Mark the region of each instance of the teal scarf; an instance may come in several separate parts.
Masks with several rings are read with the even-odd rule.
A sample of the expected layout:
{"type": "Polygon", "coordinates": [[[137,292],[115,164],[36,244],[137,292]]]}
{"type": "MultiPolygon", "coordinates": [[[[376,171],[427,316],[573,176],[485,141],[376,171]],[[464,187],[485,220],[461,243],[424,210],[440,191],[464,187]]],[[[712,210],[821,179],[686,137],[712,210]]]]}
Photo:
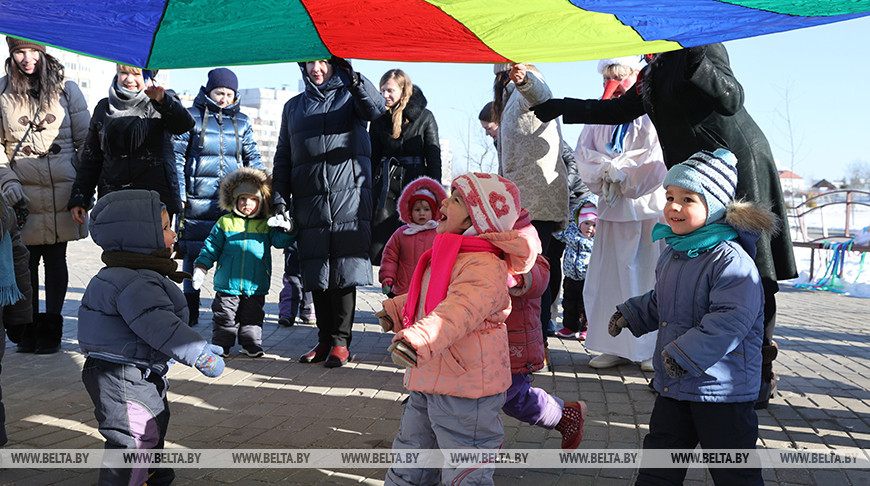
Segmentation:
{"type": "Polygon", "coordinates": [[[13,304],[23,297],[16,283],[12,242],[10,234],[7,230],[0,241],[0,308],[13,304]]]}
{"type": "Polygon", "coordinates": [[[685,252],[689,258],[695,258],[702,252],[714,247],[720,242],[735,239],[739,236],[737,232],[731,225],[719,223],[706,225],[686,235],[676,235],[669,226],[661,223],[656,223],[652,231],[652,240],[655,241],[664,238],[667,244],[678,251],[685,252]]]}

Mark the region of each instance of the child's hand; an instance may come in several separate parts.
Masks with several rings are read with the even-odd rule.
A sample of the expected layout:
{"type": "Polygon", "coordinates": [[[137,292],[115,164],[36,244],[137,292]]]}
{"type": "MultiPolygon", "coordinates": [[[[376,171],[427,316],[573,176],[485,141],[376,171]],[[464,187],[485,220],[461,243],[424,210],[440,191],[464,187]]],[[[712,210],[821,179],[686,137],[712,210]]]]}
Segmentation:
{"type": "Polygon", "coordinates": [[[393,322],[387,313],[386,309],[382,309],[373,315],[378,318],[379,322],[384,332],[390,332],[393,328],[393,322]]]}
{"type": "Polygon", "coordinates": [[[611,317],[608,326],[608,332],[613,338],[620,334],[623,328],[628,327],[628,323],[621,312],[618,309],[611,317]]]}
{"type": "Polygon", "coordinates": [[[417,354],[405,341],[395,341],[387,348],[391,353],[391,359],[396,365],[407,368],[416,367],[417,363],[417,354]]]}
{"type": "Polygon", "coordinates": [[[678,378],[687,373],[687,371],[680,366],[673,357],[671,357],[667,351],[663,349],[661,354],[663,359],[665,370],[668,375],[673,378],[678,378]]]}
{"type": "Polygon", "coordinates": [[[195,266],[192,277],[192,285],[193,289],[198,291],[201,287],[208,270],[200,266],[195,266]]]}
{"type": "Polygon", "coordinates": [[[267,226],[272,227],[278,228],[282,230],[286,233],[293,233],[295,230],[295,223],[292,218],[288,217],[284,212],[279,212],[272,216],[267,220],[267,226]]]}
{"type": "Polygon", "coordinates": [[[392,290],[393,284],[393,280],[388,278],[383,281],[382,286],[382,292],[384,295],[388,295],[392,290]]]}
{"type": "Polygon", "coordinates": [[[203,349],[200,355],[197,359],[194,365],[203,375],[214,378],[220,376],[225,368],[225,364],[223,358],[218,354],[224,351],[220,346],[210,344],[206,344],[203,349]]]}

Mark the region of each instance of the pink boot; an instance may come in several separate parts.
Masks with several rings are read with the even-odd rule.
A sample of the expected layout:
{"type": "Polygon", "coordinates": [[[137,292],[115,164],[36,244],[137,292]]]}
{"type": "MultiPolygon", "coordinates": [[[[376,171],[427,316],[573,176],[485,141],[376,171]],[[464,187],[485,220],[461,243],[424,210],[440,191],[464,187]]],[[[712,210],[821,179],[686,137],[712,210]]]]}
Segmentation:
{"type": "Polygon", "coordinates": [[[564,405],[561,419],[555,428],[558,431],[562,434],[561,448],[567,450],[572,450],[577,448],[582,440],[583,432],[583,426],[587,412],[586,404],[582,401],[576,402],[566,402],[564,405]]]}

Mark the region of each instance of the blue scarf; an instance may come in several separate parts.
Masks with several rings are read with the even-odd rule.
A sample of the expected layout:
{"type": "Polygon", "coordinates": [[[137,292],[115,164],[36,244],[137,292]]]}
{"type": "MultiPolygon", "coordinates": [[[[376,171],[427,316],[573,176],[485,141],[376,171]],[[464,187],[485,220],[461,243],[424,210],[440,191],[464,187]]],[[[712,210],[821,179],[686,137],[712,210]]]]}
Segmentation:
{"type": "Polygon", "coordinates": [[[685,252],[689,258],[695,258],[701,253],[716,246],[720,242],[739,238],[736,230],[728,224],[718,223],[706,225],[686,235],[676,235],[669,226],[661,223],[656,223],[652,231],[652,241],[656,241],[660,239],[664,238],[667,244],[676,250],[681,252],[685,252]]]}
{"type": "Polygon", "coordinates": [[[611,141],[606,144],[607,150],[612,154],[616,154],[623,153],[624,149],[623,142],[630,126],[634,122],[627,122],[627,123],[616,126],[613,131],[611,141]]]}
{"type": "Polygon", "coordinates": [[[12,304],[24,297],[18,288],[16,283],[12,242],[9,232],[7,230],[0,241],[0,307],[4,307],[12,304]]]}

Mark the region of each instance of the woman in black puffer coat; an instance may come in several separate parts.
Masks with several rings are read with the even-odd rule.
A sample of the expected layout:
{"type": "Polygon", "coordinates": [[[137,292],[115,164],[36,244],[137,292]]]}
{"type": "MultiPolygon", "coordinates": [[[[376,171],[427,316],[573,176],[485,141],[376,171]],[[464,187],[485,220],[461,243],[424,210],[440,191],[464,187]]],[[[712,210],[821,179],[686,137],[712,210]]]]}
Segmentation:
{"type": "Polygon", "coordinates": [[[380,81],[381,92],[385,99],[387,112],[371,124],[370,131],[372,147],[372,170],[374,182],[374,207],[371,258],[375,264],[379,264],[383,247],[401,223],[398,216],[396,204],[404,188],[411,182],[421,176],[427,176],[437,181],[441,181],[441,152],[439,142],[438,128],[433,115],[426,107],[428,102],[419,87],[412,84],[410,78],[402,70],[392,69],[383,75],[380,81]]]}
{"type": "MultiPolygon", "coordinates": [[[[289,100],[284,108],[274,164],[274,190],[290,206],[298,229],[297,243],[304,290],[312,291],[319,339],[316,346],[299,359],[306,363],[324,361],[327,367],[340,367],[348,362],[357,286],[372,284],[372,268],[368,252],[371,240],[372,193],[371,186],[371,145],[365,125],[384,113],[384,100],[372,83],[355,71],[345,59],[334,58],[300,63],[306,88],[304,92],[289,100]]],[[[278,202],[275,214],[285,211],[278,202]]]]}
{"type": "MultiPolygon", "coordinates": [[[[207,84],[201,89],[189,111],[195,121],[195,127],[173,138],[176,165],[183,208],[181,224],[178,231],[179,249],[184,254],[183,270],[192,274],[194,261],[198,256],[204,242],[217,220],[225,213],[218,205],[220,182],[229,174],[241,167],[264,169],[253,135],[251,122],[246,115],[240,112],[237,77],[230,69],[218,68],[209,71],[207,84]]],[[[193,289],[190,280],[184,280],[183,289],[190,309],[189,324],[194,325],[198,323],[199,292],[193,289]]]]}

